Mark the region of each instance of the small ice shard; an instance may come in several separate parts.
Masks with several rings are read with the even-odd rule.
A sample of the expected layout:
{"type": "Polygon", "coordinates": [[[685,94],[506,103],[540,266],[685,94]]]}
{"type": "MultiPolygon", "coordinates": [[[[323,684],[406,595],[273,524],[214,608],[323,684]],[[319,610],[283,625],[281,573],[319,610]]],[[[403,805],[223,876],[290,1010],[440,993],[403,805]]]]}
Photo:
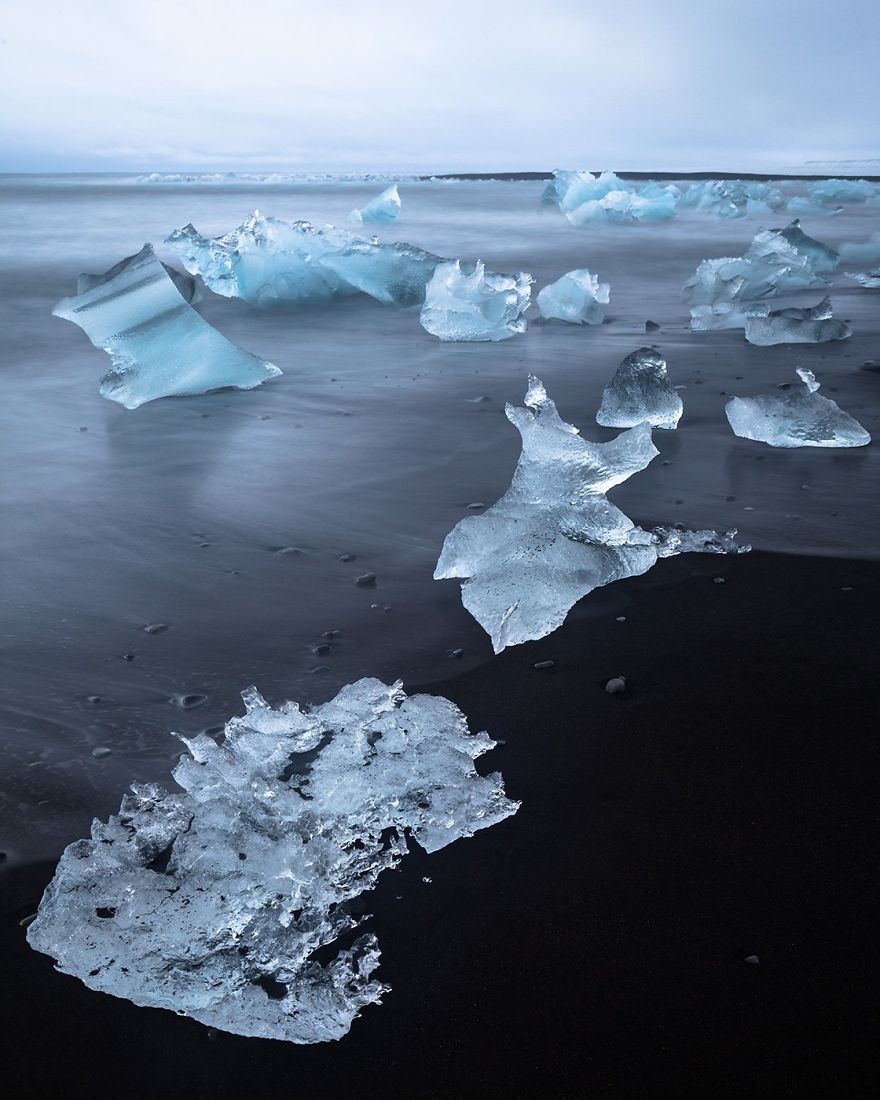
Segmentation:
{"type": "Polygon", "coordinates": [[[673,217],[681,192],[674,184],[662,184],[652,181],[639,188],[632,187],[611,171],[604,171],[598,177],[589,172],[556,170],[542,197],[543,205],[557,205],[572,224],[582,225],[594,222],[634,222],[666,220],[673,217]]]}
{"type": "Polygon", "coordinates": [[[721,302],[754,301],[781,294],[828,284],[828,274],[835,269],[839,261],[838,253],[803,233],[796,219],[783,229],[759,230],[745,256],[703,260],[684,288],[684,298],[693,305],[711,305],[721,302]]]}
{"type": "Polygon", "coordinates": [[[132,409],[160,397],[201,394],[226,387],[250,389],[282,373],[277,367],[233,345],[186,303],[163,265],[156,259],[152,246],[146,243],[141,251],[111,268],[104,277],[88,275],[89,289],[55,304],[53,315],[72,321],[84,330],[94,345],[109,353],[114,366],[99,382],[99,394],[132,409]]]}
{"type": "Polygon", "coordinates": [[[172,772],[180,789],[172,793],[156,784],[134,784],[108,823],[94,822],[90,837],[67,847],[26,936],[32,948],[56,958],[58,970],[75,976],[91,988],[147,1006],[165,1008],[234,1034],[309,1043],[341,1039],[364,1006],[379,1003],[388,987],[371,978],[380,957],[375,935],[361,933],[347,949],[339,948],[338,938],[363,923],[361,904],[352,904],[408,853],[407,836],[431,853],[513,815],[519,804],[506,798],[500,774],[478,775],[473,761],[496,745],[485,733],[471,734],[464,715],[447,699],[424,694],[407,698],[400,685],[365,679],[343,688],[332,701],[305,711],[293,702],[272,709],[253,687],[244,693],[247,714],[229,720],[221,742],[205,734],[180,738],[188,750],[172,772]],[[332,961],[318,962],[315,952],[339,949],[332,961]]]}
{"type": "Polygon", "coordinates": [[[841,244],[840,253],[842,259],[856,263],[871,265],[880,263],[880,231],[875,231],[865,242],[845,242],[841,244]]]}
{"type": "Polygon", "coordinates": [[[399,216],[401,209],[401,202],[396,183],[388,188],[362,208],[352,211],[350,219],[354,224],[381,224],[395,221],[399,216]]]}
{"type": "Polygon", "coordinates": [[[845,272],[846,276],[860,284],[863,288],[870,289],[880,289],[880,270],[864,273],[857,273],[845,272]]]}
{"type": "Polygon", "coordinates": [[[669,382],[665,357],[651,347],[642,347],[628,355],[621,363],[612,379],[605,388],[600,407],[596,415],[597,424],[608,427],[630,428],[644,422],[658,428],[675,429],[683,411],[683,403],[678,393],[669,382]]]}
{"type": "Polygon", "coordinates": [[[826,297],[815,306],[806,308],[789,308],[768,311],[763,314],[752,313],[745,318],[745,339],[753,345],[762,346],[796,343],[821,343],[849,338],[852,334],[849,326],[842,321],[833,319],[830,299],[826,297]]]}
{"type": "Polygon", "coordinates": [[[658,453],[651,440],[651,427],[644,422],[603,444],[581,439],[576,428],[562,420],[539,379],[531,376],[524,408],[506,405],[506,414],[522,436],[522,451],[511,484],[503,497],[481,515],[463,518],[446,537],[434,575],[435,579],[462,578],[462,603],[490,636],[496,653],[513,644],[544,637],[561,625],[573,604],[599,586],[646,572],[663,556],[693,549],[709,552],[739,552],[749,548],[734,545],[733,533],[644,531],[605,498],[609,489],[646,467],[658,453]]]}
{"type": "Polygon", "coordinates": [[[431,334],[445,341],[497,341],[507,339],[526,330],[527,322],[521,315],[529,305],[532,277],[522,272],[515,276],[487,271],[481,260],[473,265],[462,265],[460,259],[439,264],[427,286],[425,299],[420,318],[422,326],[431,334]]]}
{"type": "Polygon", "coordinates": [[[408,305],[424,301],[425,287],[441,258],[404,242],[381,243],[329,225],[319,229],[304,221],[289,223],[254,212],[240,227],[218,238],[205,238],[191,225],[174,231],[165,242],[176,251],[188,272],[200,275],[206,284],[219,295],[241,298],[259,307],[312,304],[363,292],[385,303],[408,305]]]}
{"type": "Polygon", "coordinates": [[[785,448],[804,447],[855,447],[867,445],[871,440],[869,433],[853,418],[846,413],[832,400],[818,394],[819,384],[811,371],[798,367],[797,372],[806,389],[777,396],[760,396],[753,398],[734,397],[726,405],[725,412],[734,434],[740,437],[767,443],[772,446],[785,448]]]}
{"type": "Polygon", "coordinates": [[[556,281],[542,288],[536,297],[536,304],[542,316],[549,319],[557,319],[571,323],[596,325],[601,323],[604,316],[604,306],[608,304],[610,297],[610,284],[599,282],[598,277],[586,269],[576,269],[565,274],[556,281]]]}

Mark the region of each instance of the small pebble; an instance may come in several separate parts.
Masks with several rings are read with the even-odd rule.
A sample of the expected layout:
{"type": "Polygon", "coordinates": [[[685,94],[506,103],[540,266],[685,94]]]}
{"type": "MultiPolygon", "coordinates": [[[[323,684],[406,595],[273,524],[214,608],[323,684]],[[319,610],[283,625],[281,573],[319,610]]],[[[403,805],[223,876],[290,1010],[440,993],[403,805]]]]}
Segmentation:
{"type": "Polygon", "coordinates": [[[280,556],[298,556],[304,553],[302,549],[298,547],[289,546],[280,548],[275,552],[280,556]]]}
{"type": "Polygon", "coordinates": [[[100,696],[95,695],[91,695],[87,697],[87,702],[92,705],[100,704],[102,700],[100,696]]]}
{"type": "Polygon", "coordinates": [[[460,658],[464,655],[464,648],[456,648],[449,651],[448,654],[449,658],[455,659],[460,658]]]}
{"type": "Polygon", "coordinates": [[[316,655],[322,655],[326,654],[330,652],[332,647],[327,643],[321,643],[314,646],[312,652],[316,655]]]}
{"type": "Polygon", "coordinates": [[[489,397],[485,395],[480,396],[467,399],[468,403],[482,403],[490,401],[489,397]]]}
{"type": "Polygon", "coordinates": [[[99,759],[112,754],[112,749],[105,746],[100,746],[93,749],[91,754],[94,758],[99,759]]]}
{"type": "Polygon", "coordinates": [[[620,622],[625,622],[627,617],[622,615],[617,617],[615,621],[620,622]]]}
{"type": "Polygon", "coordinates": [[[326,665],[320,665],[314,667],[310,670],[312,674],[317,674],[326,672],[330,670],[330,666],[326,665]]]}
{"type": "Polygon", "coordinates": [[[605,686],[606,693],[611,694],[617,694],[625,692],[626,688],[626,682],[624,677],[615,677],[608,680],[605,686]]]}
{"type": "Polygon", "coordinates": [[[534,663],[533,668],[537,670],[546,670],[551,669],[555,667],[555,660],[544,660],[534,663]]]}
{"type": "Polygon", "coordinates": [[[79,429],[80,432],[86,432],[89,430],[88,427],[82,426],[79,429]]]}
{"type": "Polygon", "coordinates": [[[713,583],[718,584],[722,584],[726,583],[725,577],[719,576],[714,576],[713,579],[713,583]]]}
{"type": "Polygon", "coordinates": [[[744,961],[748,964],[756,966],[760,964],[760,960],[759,956],[755,955],[750,955],[745,957],[744,961]]]}
{"type": "Polygon", "coordinates": [[[732,502],[736,500],[736,496],[734,495],[727,495],[724,499],[728,502],[732,502]]]}
{"type": "Polygon", "coordinates": [[[363,587],[374,586],[378,576],[373,572],[367,572],[355,578],[354,582],[356,586],[363,587]]]}
{"type": "Polygon", "coordinates": [[[334,639],[340,637],[342,634],[342,630],[338,629],[331,629],[333,630],[324,631],[321,636],[326,639],[334,639]]]}
{"type": "Polygon", "coordinates": [[[390,613],[393,609],[391,605],[385,605],[383,608],[383,612],[386,613],[390,613]]]}
{"type": "Polygon", "coordinates": [[[350,562],[355,560],[355,555],[348,553],[343,553],[345,554],[339,555],[338,560],[341,562],[350,562]]]}
{"type": "Polygon", "coordinates": [[[485,504],[481,502],[474,502],[467,505],[468,510],[481,510],[485,508],[485,504]]]}
{"type": "Polygon", "coordinates": [[[429,876],[423,876],[422,878],[422,882],[426,884],[428,884],[432,883],[432,878],[429,876]]]}
{"type": "Polygon", "coordinates": [[[171,697],[172,704],[183,709],[193,709],[204,704],[207,700],[207,695],[193,693],[191,694],[181,694],[171,697]]]}
{"type": "Polygon", "coordinates": [[[660,329],[660,325],[652,320],[645,320],[645,331],[656,331],[660,329]]]}
{"type": "Polygon", "coordinates": [[[753,511],[755,510],[753,506],[744,506],[743,510],[749,511],[753,511]]]}
{"type": "Polygon", "coordinates": [[[853,590],[853,586],[845,586],[841,588],[841,591],[848,592],[853,590]]]}
{"type": "Polygon", "coordinates": [[[169,629],[168,625],[164,623],[152,623],[143,626],[141,629],[146,633],[150,635],[154,635],[162,633],[169,629]]]}
{"type": "Polygon", "coordinates": [[[134,661],[136,657],[136,653],[130,652],[125,654],[124,654],[122,659],[128,662],[134,661]]]}

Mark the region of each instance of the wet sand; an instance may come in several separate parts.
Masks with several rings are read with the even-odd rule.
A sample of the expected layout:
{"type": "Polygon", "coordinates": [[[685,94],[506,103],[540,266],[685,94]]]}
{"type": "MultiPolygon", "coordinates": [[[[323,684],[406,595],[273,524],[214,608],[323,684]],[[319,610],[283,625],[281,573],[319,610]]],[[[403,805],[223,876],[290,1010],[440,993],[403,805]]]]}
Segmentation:
{"type": "Polygon", "coordinates": [[[432,856],[416,851],[366,899],[383,953],[379,976],[394,987],[382,1006],[369,1009],[340,1043],[308,1048],[221,1035],[185,1019],[93,993],[27,948],[19,920],[34,910],[53,865],[31,865],[6,875],[2,922],[4,1076],[14,1095],[223,1097],[292,1091],[321,1097],[580,1096],[867,1096],[874,1081],[871,1059],[877,1040],[869,962],[874,944],[878,682],[874,670],[880,591],[880,564],[868,561],[757,553],[736,558],[685,557],[606,589],[580,604],[557,633],[430,687],[461,705],[472,724],[507,742],[482,760],[503,772],[509,794],[524,801],[516,817],[432,856]],[[607,678],[626,676],[624,695],[605,694],[607,678]],[[533,669],[542,660],[556,661],[552,671],[533,669]]]}

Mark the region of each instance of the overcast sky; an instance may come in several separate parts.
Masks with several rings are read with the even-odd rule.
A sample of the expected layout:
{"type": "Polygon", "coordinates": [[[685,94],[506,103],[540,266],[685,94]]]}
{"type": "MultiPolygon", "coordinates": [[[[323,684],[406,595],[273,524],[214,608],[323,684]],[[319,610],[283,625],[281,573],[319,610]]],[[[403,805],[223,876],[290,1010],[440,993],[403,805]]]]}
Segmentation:
{"type": "Polygon", "coordinates": [[[811,162],[880,159],[877,81],[880,0],[504,0],[131,0],[0,0],[0,171],[77,170],[502,171],[560,167],[665,170],[785,170],[811,162]]]}

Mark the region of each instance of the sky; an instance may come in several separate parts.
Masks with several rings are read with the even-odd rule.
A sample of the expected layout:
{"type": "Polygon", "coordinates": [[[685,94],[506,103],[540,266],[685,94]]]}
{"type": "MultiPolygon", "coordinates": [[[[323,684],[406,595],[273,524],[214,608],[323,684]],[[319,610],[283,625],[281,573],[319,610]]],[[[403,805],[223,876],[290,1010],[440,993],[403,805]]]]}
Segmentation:
{"type": "Polygon", "coordinates": [[[780,171],[853,165],[880,175],[880,113],[877,108],[876,61],[880,39],[880,0],[520,0],[411,0],[406,4],[361,0],[0,0],[0,171],[329,171],[430,172],[548,170],[555,167],[628,170],[780,171]]]}

